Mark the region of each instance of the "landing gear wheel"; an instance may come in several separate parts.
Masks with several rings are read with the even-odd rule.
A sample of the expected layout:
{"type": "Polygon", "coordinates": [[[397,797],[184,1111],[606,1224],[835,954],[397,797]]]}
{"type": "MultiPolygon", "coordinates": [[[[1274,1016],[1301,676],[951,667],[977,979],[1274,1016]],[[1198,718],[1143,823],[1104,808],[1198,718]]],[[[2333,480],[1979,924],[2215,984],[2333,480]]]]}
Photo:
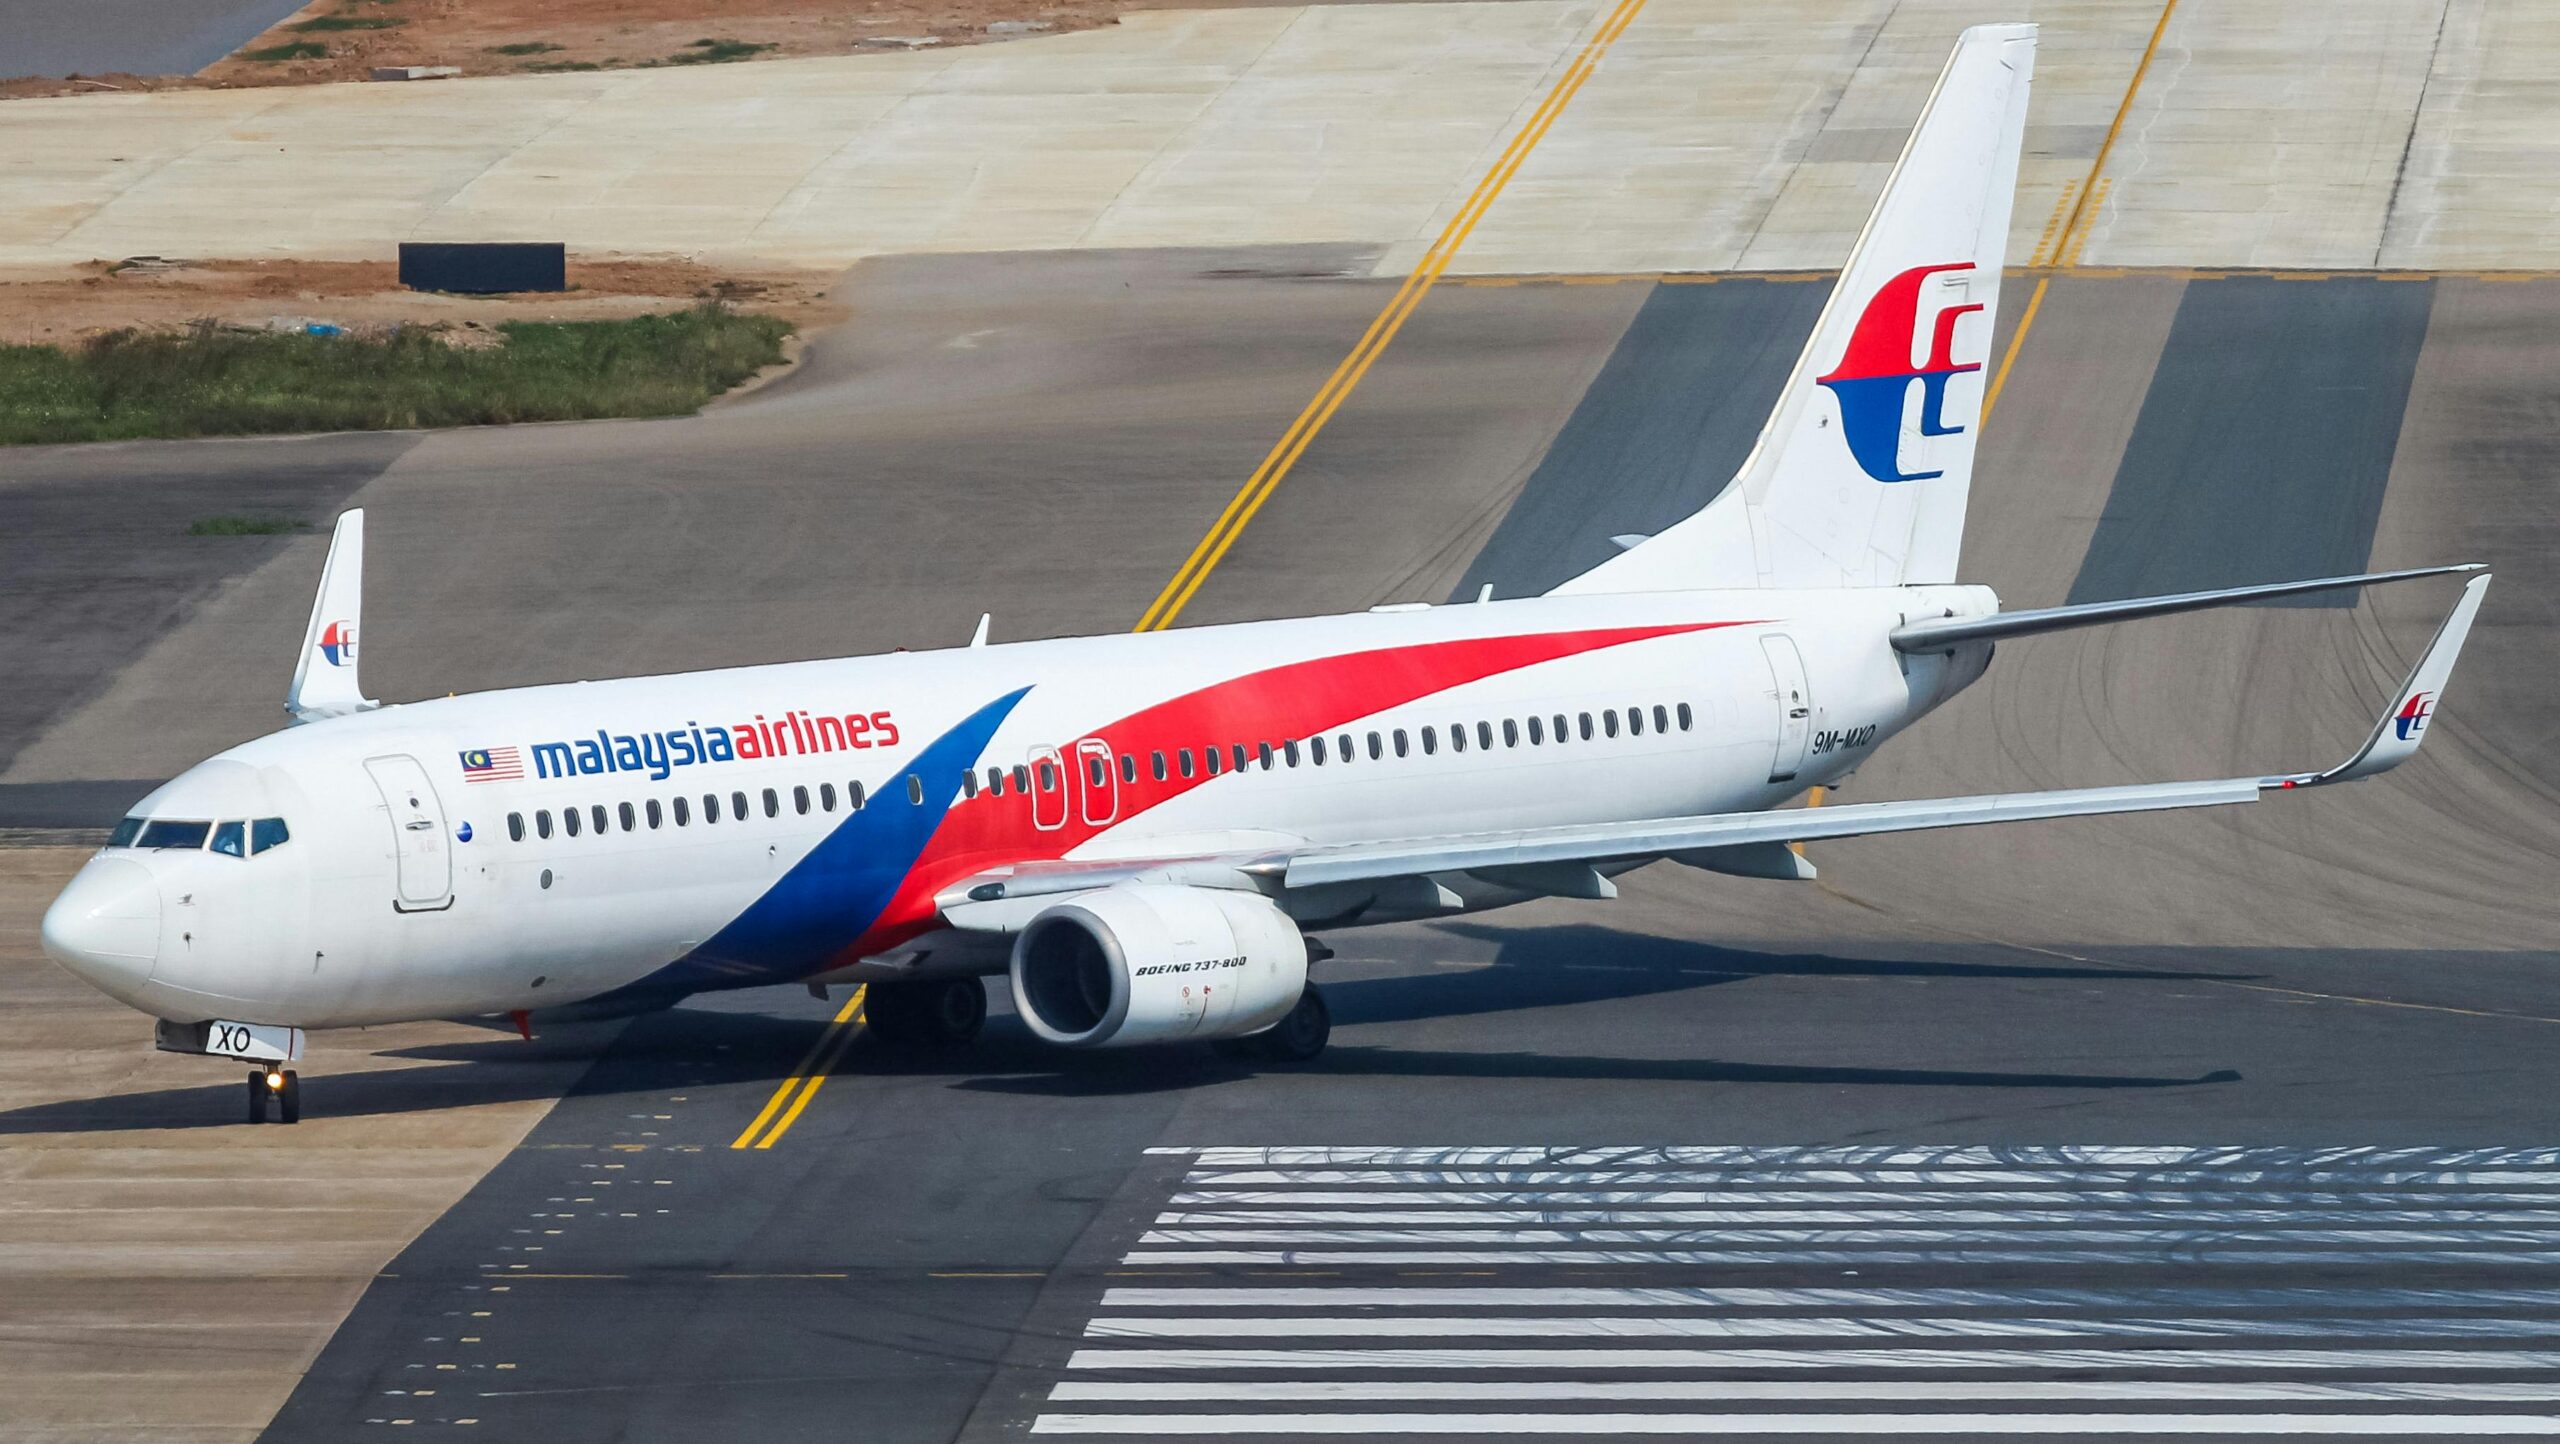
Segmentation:
{"type": "Polygon", "coordinates": [[[1258,1045],[1260,1054],[1270,1062],[1301,1063],[1311,1061],[1322,1053],[1328,1043],[1331,1025],[1329,1011],[1318,988],[1310,982],[1305,987],[1296,1005],[1273,1027],[1247,1040],[1258,1045]]]}
{"type": "Polygon", "coordinates": [[[247,1091],[247,1121],[251,1124],[260,1124],[266,1121],[268,1096],[270,1092],[264,1070],[253,1070],[248,1074],[247,1091]]]}
{"type": "Polygon", "coordinates": [[[872,984],[866,994],[864,1013],[866,1025],[886,1046],[940,1051],[965,1046],[979,1036],[988,1010],[984,981],[974,976],[953,979],[872,984]]]}
{"type": "Polygon", "coordinates": [[[277,1091],[280,1121],[286,1124],[297,1124],[301,1115],[301,1103],[298,1071],[286,1070],[283,1074],[283,1083],[281,1089],[277,1091]]]}

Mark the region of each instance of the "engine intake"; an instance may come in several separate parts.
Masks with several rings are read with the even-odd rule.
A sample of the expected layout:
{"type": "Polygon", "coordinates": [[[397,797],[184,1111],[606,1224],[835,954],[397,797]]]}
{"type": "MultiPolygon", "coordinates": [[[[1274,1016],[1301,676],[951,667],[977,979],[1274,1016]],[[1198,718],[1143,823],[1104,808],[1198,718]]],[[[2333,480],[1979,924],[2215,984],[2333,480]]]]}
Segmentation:
{"type": "Polygon", "coordinates": [[[1268,1028],[1293,1008],[1306,984],[1309,949],[1295,923],[1263,896],[1253,893],[1153,883],[1131,883],[1098,890],[1043,910],[1020,932],[1012,951],[1010,975],[1015,1008],[1035,1034],[1050,1042],[1075,1047],[1111,1047],[1244,1036],[1268,1028]]]}

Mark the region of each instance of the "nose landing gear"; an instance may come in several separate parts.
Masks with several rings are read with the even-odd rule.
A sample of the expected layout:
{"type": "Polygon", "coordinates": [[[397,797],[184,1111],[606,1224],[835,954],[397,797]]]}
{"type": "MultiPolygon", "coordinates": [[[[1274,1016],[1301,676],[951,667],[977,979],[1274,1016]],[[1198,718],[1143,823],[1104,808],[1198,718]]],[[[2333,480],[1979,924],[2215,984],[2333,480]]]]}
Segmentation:
{"type": "Polygon", "coordinates": [[[275,1104],[280,1122],[288,1124],[298,1123],[301,1113],[299,1073],[293,1070],[257,1069],[250,1072],[247,1085],[247,1121],[253,1124],[265,1123],[270,1100],[275,1104]]]}

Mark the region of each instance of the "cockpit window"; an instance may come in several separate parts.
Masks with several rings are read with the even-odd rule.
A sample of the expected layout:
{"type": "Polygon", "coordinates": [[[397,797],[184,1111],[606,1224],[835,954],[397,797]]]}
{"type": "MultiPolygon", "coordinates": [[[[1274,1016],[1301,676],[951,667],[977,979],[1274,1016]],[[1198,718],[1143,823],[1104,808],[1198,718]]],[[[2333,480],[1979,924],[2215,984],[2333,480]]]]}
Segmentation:
{"type": "Polygon", "coordinates": [[[144,819],[138,816],[129,816],[118,822],[106,846],[118,848],[132,847],[144,825],[144,819]]]}
{"type": "Polygon", "coordinates": [[[288,842],[290,835],[286,823],[282,818],[265,818],[255,820],[249,824],[250,853],[255,855],[288,842]]]}
{"type": "Polygon", "coordinates": [[[235,858],[245,857],[245,824],[240,821],[225,821],[215,825],[212,835],[211,852],[235,858]]]}
{"type": "Polygon", "coordinates": [[[149,822],[142,828],[136,846],[146,849],[197,850],[204,846],[211,824],[206,821],[186,821],[162,819],[149,822]]]}

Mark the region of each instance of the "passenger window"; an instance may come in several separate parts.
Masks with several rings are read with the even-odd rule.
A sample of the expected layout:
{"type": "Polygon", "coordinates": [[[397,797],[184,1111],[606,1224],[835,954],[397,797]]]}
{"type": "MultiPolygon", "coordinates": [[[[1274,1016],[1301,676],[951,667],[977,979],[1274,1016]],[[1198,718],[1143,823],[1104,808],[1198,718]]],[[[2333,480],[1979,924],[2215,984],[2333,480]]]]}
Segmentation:
{"type": "Polygon", "coordinates": [[[1664,706],[1656,703],[1652,708],[1654,728],[1657,734],[1666,733],[1670,730],[1669,716],[1664,706]]]}
{"type": "Polygon", "coordinates": [[[1328,748],[1326,739],[1320,735],[1310,739],[1308,745],[1313,765],[1323,766],[1327,760],[1328,748]]]}
{"type": "Polygon", "coordinates": [[[1086,759],[1088,765],[1089,785],[1098,788],[1104,786],[1108,779],[1106,764],[1100,755],[1088,755],[1086,759]]]}
{"type": "Polygon", "coordinates": [[[1581,740],[1588,741],[1594,739],[1594,726],[1592,715],[1588,712],[1578,713],[1579,733],[1581,740]]]}
{"type": "Polygon", "coordinates": [[[1542,745],[1544,740],[1542,724],[1539,717],[1532,715],[1527,720],[1527,735],[1532,746],[1542,745]]]}
{"type": "Polygon", "coordinates": [[[1367,744],[1368,754],[1371,760],[1381,760],[1384,754],[1382,737],[1378,731],[1372,731],[1367,734],[1367,744]]]}
{"type": "Polygon", "coordinates": [[[1248,765],[1248,750],[1245,744],[1239,742],[1232,745],[1232,756],[1233,766],[1232,770],[1240,772],[1246,769],[1248,765]]]}
{"type": "Polygon", "coordinates": [[[242,859],[246,854],[245,823],[238,821],[227,821],[215,825],[212,836],[211,850],[218,854],[242,859]]]}
{"type": "Polygon", "coordinates": [[[1176,757],[1179,774],[1183,779],[1192,779],[1195,775],[1194,757],[1190,747],[1177,749],[1176,757]]]}
{"type": "Polygon", "coordinates": [[[204,845],[211,826],[208,822],[159,820],[148,823],[141,831],[137,846],[147,849],[200,850],[204,845]]]}
{"type": "Polygon", "coordinates": [[[1201,754],[1205,775],[1213,778],[1221,774],[1222,766],[1222,753],[1220,747],[1214,744],[1203,747],[1201,754]]]}
{"type": "Polygon", "coordinates": [[[764,788],[762,794],[764,813],[767,818],[774,818],[780,816],[780,805],[777,791],[772,788],[764,788]]]}
{"type": "Polygon", "coordinates": [[[1163,750],[1154,750],[1151,755],[1151,765],[1153,780],[1160,782],[1167,780],[1169,774],[1167,760],[1163,750]]]}
{"type": "Polygon", "coordinates": [[[535,829],[538,838],[548,840],[553,834],[552,816],[547,809],[537,810],[534,816],[535,829]]]}
{"type": "Polygon", "coordinates": [[[865,806],[866,794],[864,786],[859,780],[847,783],[847,811],[859,811],[865,806]]]}
{"type": "Polygon", "coordinates": [[[1003,767],[991,766],[986,769],[987,792],[992,796],[1001,796],[1004,790],[1005,773],[1003,767]]]}
{"type": "Polygon", "coordinates": [[[629,832],[635,830],[636,826],[635,810],[632,804],[627,801],[618,804],[618,814],[622,831],[629,832]]]}
{"type": "Polygon", "coordinates": [[[835,786],[830,782],[820,784],[818,793],[821,810],[830,813],[836,810],[837,794],[835,786]]]}
{"type": "Polygon", "coordinates": [[[605,804],[591,804],[591,813],[594,832],[600,836],[608,830],[608,818],[605,804]]]}
{"type": "Polygon", "coordinates": [[[1268,771],[1272,769],[1274,761],[1273,746],[1267,742],[1262,742],[1257,745],[1257,753],[1259,762],[1263,770],[1268,771]]]}
{"type": "Polygon", "coordinates": [[[1693,729],[1693,712],[1690,704],[1683,702],[1677,705],[1676,712],[1679,729],[1685,732],[1693,729]]]}
{"type": "Polygon", "coordinates": [[[978,793],[978,782],[974,770],[963,768],[960,780],[962,794],[965,799],[974,799],[978,793]]]}
{"type": "Polygon", "coordinates": [[[566,836],[574,838],[581,834],[581,810],[574,806],[563,808],[562,823],[566,836]]]}
{"type": "Polygon", "coordinates": [[[1057,791],[1057,778],[1055,769],[1049,762],[1044,761],[1038,764],[1037,775],[1039,790],[1044,793],[1057,791]]]}
{"type": "Polygon", "coordinates": [[[645,809],[648,825],[651,830],[659,830],[664,825],[664,815],[661,803],[656,798],[646,800],[645,809]]]}
{"type": "Polygon", "coordinates": [[[508,818],[508,830],[511,841],[520,843],[525,840],[526,832],[525,819],[521,813],[509,813],[508,818]]]}
{"type": "Polygon", "coordinates": [[[793,798],[796,814],[805,815],[810,811],[811,801],[809,790],[805,785],[795,785],[793,789],[793,798]]]}
{"type": "Polygon", "coordinates": [[[1627,710],[1628,727],[1630,735],[1641,736],[1644,731],[1644,715],[1642,707],[1632,707],[1627,710]]]}
{"type": "Polygon", "coordinates": [[[1552,721],[1552,733],[1555,740],[1559,745],[1569,740],[1570,734],[1566,714],[1555,714],[1552,721]]]}
{"type": "Polygon", "coordinates": [[[732,792],[730,799],[732,819],[739,821],[744,821],[750,818],[750,806],[747,794],[742,790],[732,792]]]}
{"type": "Polygon", "coordinates": [[[1134,783],[1137,779],[1137,763],[1133,754],[1120,754],[1119,759],[1121,776],[1124,782],[1134,783]]]}
{"type": "Polygon", "coordinates": [[[906,779],[911,805],[922,805],[924,801],[924,789],[921,777],[917,774],[908,774],[906,779]]]}
{"type": "Polygon", "coordinates": [[[1407,732],[1402,728],[1392,730],[1394,754],[1400,758],[1408,757],[1409,753],[1407,732]]]}
{"type": "Polygon", "coordinates": [[[1604,709],[1601,715],[1603,730],[1607,737],[1614,738],[1618,735],[1619,728],[1617,713],[1613,710],[1604,709]]]}
{"type": "Polygon", "coordinates": [[[144,824],[144,819],[138,816],[129,816],[119,821],[106,846],[114,848],[125,848],[133,845],[144,824]]]}
{"type": "Polygon", "coordinates": [[[1449,730],[1449,741],[1452,753],[1463,753],[1468,747],[1468,736],[1465,724],[1452,724],[1449,730]]]}
{"type": "Polygon", "coordinates": [[[706,824],[717,823],[721,818],[720,800],[716,794],[704,794],[702,801],[703,816],[706,824]]]}
{"type": "Polygon", "coordinates": [[[1018,794],[1027,794],[1031,787],[1029,766],[1017,763],[1012,769],[1013,790],[1018,794]]]}
{"type": "Polygon", "coordinates": [[[1437,753],[1437,740],[1435,728],[1426,724],[1419,729],[1422,754],[1429,756],[1437,753]]]}
{"type": "Polygon", "coordinates": [[[1356,750],[1353,735],[1346,733],[1338,735],[1336,742],[1340,760],[1346,762],[1356,759],[1356,750]]]}
{"type": "Polygon", "coordinates": [[[1490,721],[1480,720],[1476,725],[1478,742],[1483,750],[1490,750],[1493,745],[1493,729],[1490,721]]]}
{"type": "Polygon", "coordinates": [[[673,820],[678,827],[687,827],[690,821],[688,802],[684,796],[678,795],[672,801],[673,820]]]}

